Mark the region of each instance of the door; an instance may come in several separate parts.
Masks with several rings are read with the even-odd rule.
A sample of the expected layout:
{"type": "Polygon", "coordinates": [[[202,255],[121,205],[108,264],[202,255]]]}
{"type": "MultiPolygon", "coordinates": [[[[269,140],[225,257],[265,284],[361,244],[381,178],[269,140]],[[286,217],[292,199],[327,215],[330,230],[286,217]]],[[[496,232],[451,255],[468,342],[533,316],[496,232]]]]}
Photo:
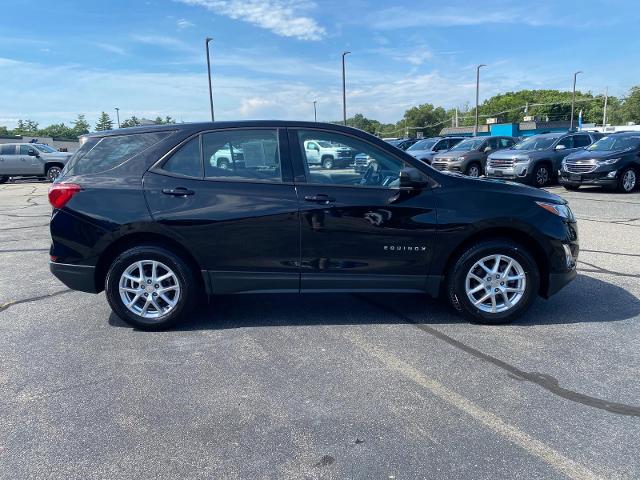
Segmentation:
{"type": "Polygon", "coordinates": [[[144,177],[145,194],[153,217],[162,230],[185,245],[194,255],[211,280],[212,292],[217,294],[262,291],[299,291],[299,219],[297,198],[286,148],[280,148],[278,129],[229,129],[202,133],[183,143],[162,164],[151,169],[144,177]],[[239,145],[243,152],[244,162],[237,162],[229,168],[219,168],[215,162],[216,154],[228,144],[239,145]]]}
{"type": "Polygon", "coordinates": [[[306,157],[311,165],[320,165],[321,161],[319,149],[317,142],[311,141],[307,141],[305,144],[305,151],[306,157]]]}
{"type": "Polygon", "coordinates": [[[37,155],[41,154],[36,148],[28,144],[23,144],[18,146],[18,155],[20,164],[21,174],[26,175],[44,175],[44,166],[42,161],[37,155]]]}
{"type": "Polygon", "coordinates": [[[16,153],[16,145],[0,145],[0,175],[18,175],[20,168],[18,156],[16,153]]]}
{"type": "Polygon", "coordinates": [[[409,163],[388,149],[371,144],[355,136],[317,129],[290,130],[289,136],[300,207],[301,237],[301,291],[380,290],[424,291],[433,253],[436,217],[433,192],[427,188],[409,189],[399,188],[399,172],[406,167],[424,168],[409,163]],[[350,169],[336,171],[319,169],[305,157],[304,141],[310,138],[340,143],[368,157],[368,168],[359,174],[350,169]]]}

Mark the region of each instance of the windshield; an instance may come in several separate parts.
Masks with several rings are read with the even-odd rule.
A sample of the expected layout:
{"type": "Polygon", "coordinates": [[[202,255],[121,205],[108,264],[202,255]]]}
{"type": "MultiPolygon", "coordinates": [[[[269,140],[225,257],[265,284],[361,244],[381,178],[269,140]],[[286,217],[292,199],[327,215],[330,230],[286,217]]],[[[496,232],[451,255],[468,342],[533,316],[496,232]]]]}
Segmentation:
{"type": "Polygon", "coordinates": [[[553,144],[556,141],[557,137],[539,137],[535,136],[522,141],[513,147],[514,150],[544,150],[550,148],[553,144]]]}
{"type": "Polygon", "coordinates": [[[47,145],[39,144],[38,145],[34,145],[37,149],[44,153],[54,153],[58,151],[47,145]]]}
{"type": "Polygon", "coordinates": [[[321,147],[326,148],[332,148],[332,146],[329,142],[325,141],[317,141],[317,142],[321,147]]]}
{"type": "Polygon", "coordinates": [[[587,150],[592,151],[619,151],[637,148],[640,144],[640,136],[622,136],[612,135],[603,138],[588,147],[587,150]]]}
{"type": "Polygon", "coordinates": [[[482,143],[486,141],[483,139],[479,139],[466,139],[457,144],[449,150],[454,151],[469,151],[478,149],[482,143]]]}
{"type": "Polygon", "coordinates": [[[424,139],[417,142],[407,149],[408,150],[428,150],[432,148],[435,144],[436,142],[437,141],[428,139],[424,139]]]}

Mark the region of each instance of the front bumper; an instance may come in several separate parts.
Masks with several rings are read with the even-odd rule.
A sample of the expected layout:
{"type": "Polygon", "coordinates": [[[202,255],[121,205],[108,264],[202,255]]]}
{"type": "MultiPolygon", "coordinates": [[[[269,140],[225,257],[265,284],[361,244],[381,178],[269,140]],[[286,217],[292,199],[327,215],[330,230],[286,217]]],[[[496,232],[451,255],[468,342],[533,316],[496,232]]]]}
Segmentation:
{"type": "Polygon", "coordinates": [[[525,163],[517,163],[510,167],[502,168],[497,168],[487,165],[486,170],[486,176],[492,178],[519,181],[517,180],[524,181],[529,178],[529,162],[525,163]]]}
{"type": "Polygon", "coordinates": [[[89,293],[99,293],[101,290],[97,288],[95,280],[95,267],[91,266],[77,265],[58,263],[49,261],[50,272],[64,284],[71,289],[89,293]]]}
{"type": "Polygon", "coordinates": [[[563,185],[569,185],[573,186],[586,185],[615,186],[618,180],[617,175],[617,171],[592,172],[590,173],[576,174],[560,170],[558,177],[559,183],[563,185]],[[609,176],[613,172],[613,176],[609,176]]]}
{"type": "Polygon", "coordinates": [[[565,286],[576,278],[577,274],[576,267],[568,271],[560,273],[551,273],[549,276],[548,284],[545,292],[542,292],[544,298],[548,298],[553,295],[559,291],[565,286]]]}

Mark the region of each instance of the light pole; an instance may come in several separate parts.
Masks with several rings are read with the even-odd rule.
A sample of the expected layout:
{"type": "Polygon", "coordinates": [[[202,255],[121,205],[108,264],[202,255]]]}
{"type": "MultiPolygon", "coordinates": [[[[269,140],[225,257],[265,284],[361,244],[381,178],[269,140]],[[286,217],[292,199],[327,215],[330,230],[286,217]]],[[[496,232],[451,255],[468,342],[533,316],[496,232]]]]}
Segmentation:
{"type": "Polygon", "coordinates": [[[485,64],[481,64],[477,66],[476,91],[476,97],[475,116],[475,120],[473,136],[477,136],[478,130],[478,122],[479,114],[478,110],[479,106],[479,86],[480,72],[480,68],[486,66],[485,64]]]}
{"type": "Polygon", "coordinates": [[[115,109],[117,117],[117,123],[119,129],[120,127],[119,111],[120,109],[118,107],[115,107],[115,109]]]}
{"type": "Polygon", "coordinates": [[[578,71],[574,73],[573,80],[573,87],[572,98],[571,107],[570,126],[570,130],[568,131],[573,131],[574,119],[574,109],[575,101],[576,83],[577,75],[583,73],[582,71],[578,71]]]}
{"type": "Polygon", "coordinates": [[[603,119],[603,127],[606,127],[607,115],[608,95],[608,87],[606,87],[604,100],[603,119]]]}
{"type": "Polygon", "coordinates": [[[213,102],[212,87],[211,74],[210,61],[209,46],[209,42],[214,39],[207,37],[205,41],[206,51],[207,63],[208,75],[209,97],[210,103],[211,121],[214,122],[214,109],[213,102]]]}
{"type": "Polygon", "coordinates": [[[345,57],[346,55],[352,53],[349,51],[344,51],[342,54],[342,75],[343,97],[343,117],[344,125],[346,126],[347,125],[346,102],[346,91],[345,68],[345,57]]]}

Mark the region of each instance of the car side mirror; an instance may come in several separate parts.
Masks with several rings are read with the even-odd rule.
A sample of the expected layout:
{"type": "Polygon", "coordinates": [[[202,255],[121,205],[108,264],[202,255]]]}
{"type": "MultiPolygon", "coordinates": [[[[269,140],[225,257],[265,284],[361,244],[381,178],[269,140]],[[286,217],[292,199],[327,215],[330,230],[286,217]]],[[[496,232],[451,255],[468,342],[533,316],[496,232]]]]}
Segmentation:
{"type": "Polygon", "coordinates": [[[29,150],[28,153],[29,156],[39,157],[38,151],[37,153],[35,150],[29,150]]]}
{"type": "Polygon", "coordinates": [[[428,184],[428,180],[422,172],[415,168],[409,167],[401,170],[399,176],[399,183],[401,188],[420,188],[424,187],[428,184]]]}
{"type": "Polygon", "coordinates": [[[555,150],[559,151],[562,150],[566,149],[566,146],[562,144],[558,144],[557,146],[556,144],[555,150]]]}
{"type": "Polygon", "coordinates": [[[486,146],[488,147],[485,147],[483,151],[484,153],[488,153],[488,152],[492,151],[492,148],[490,146],[486,146]]]}

